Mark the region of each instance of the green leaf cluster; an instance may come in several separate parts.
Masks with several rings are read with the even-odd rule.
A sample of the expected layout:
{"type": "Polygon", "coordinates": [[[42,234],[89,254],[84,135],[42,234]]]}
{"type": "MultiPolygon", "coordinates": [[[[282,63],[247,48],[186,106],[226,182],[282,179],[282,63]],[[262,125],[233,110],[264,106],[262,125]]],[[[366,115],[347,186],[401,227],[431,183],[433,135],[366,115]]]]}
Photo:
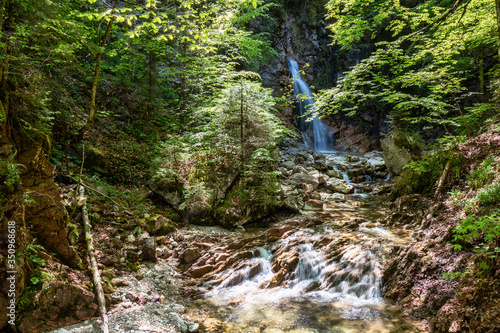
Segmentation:
{"type": "Polygon", "coordinates": [[[488,56],[497,52],[497,28],[494,3],[486,0],[465,1],[445,19],[441,19],[454,5],[456,1],[420,1],[404,4],[398,1],[386,0],[378,1],[332,0],[328,2],[329,17],[335,20],[330,27],[334,42],[346,50],[371,40],[376,42],[376,48],[371,55],[349,71],[336,87],[322,91],[318,95],[317,106],[321,112],[328,113],[344,112],[351,116],[360,110],[375,109],[393,121],[394,129],[411,129],[426,131],[437,125],[450,134],[453,129],[458,128],[458,134],[480,129],[480,123],[496,114],[489,106],[478,104],[474,107],[465,109],[462,105],[464,100],[485,96],[488,82],[493,76],[491,63],[487,63],[488,56]],[[475,80],[479,81],[479,90],[474,92],[467,89],[475,80]],[[386,35],[392,32],[392,40],[386,35]]]}

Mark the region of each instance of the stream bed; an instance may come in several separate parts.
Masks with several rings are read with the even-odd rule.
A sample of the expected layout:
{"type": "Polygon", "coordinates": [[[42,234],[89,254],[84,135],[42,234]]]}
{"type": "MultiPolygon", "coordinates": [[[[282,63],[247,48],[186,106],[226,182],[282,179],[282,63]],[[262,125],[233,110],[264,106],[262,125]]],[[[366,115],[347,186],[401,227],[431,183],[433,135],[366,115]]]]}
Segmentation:
{"type": "MultiPolygon", "coordinates": [[[[382,275],[384,262],[391,259],[393,251],[407,242],[405,231],[391,229],[377,222],[384,214],[385,206],[373,196],[361,193],[349,196],[345,203],[327,203],[323,212],[314,214],[314,223],[299,224],[289,228],[277,241],[261,243],[250,249],[254,251],[254,256],[234,264],[230,267],[212,274],[197,286],[201,295],[195,303],[210,310],[222,323],[216,331],[229,332],[323,332],[327,333],[346,332],[414,332],[413,325],[401,316],[399,309],[381,296],[383,284],[382,275]]],[[[248,228],[241,238],[251,235],[251,239],[265,238],[266,231],[248,228]]],[[[287,225],[287,221],[282,221],[280,229],[287,225]]]]}

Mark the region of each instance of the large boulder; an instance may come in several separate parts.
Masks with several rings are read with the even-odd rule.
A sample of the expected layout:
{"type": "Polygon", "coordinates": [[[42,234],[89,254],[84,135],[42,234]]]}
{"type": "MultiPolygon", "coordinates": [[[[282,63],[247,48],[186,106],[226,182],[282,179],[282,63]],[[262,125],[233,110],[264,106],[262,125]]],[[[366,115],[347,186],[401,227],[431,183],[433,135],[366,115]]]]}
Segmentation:
{"type": "Polygon", "coordinates": [[[313,186],[313,190],[317,188],[319,184],[318,178],[312,175],[299,173],[295,173],[297,174],[293,174],[290,178],[291,181],[298,185],[305,184],[309,184],[313,186]]]}
{"type": "Polygon", "coordinates": [[[54,330],[60,327],[71,325],[91,318],[95,313],[98,307],[94,300],[94,294],[84,288],[56,281],[47,282],[47,284],[36,296],[35,301],[37,305],[36,309],[29,313],[23,314],[19,320],[19,331],[23,333],[29,333],[46,332],[54,330]]]}
{"type": "Polygon", "coordinates": [[[149,184],[149,188],[155,193],[160,196],[175,209],[179,209],[180,204],[184,201],[184,188],[183,184],[179,180],[177,175],[172,169],[164,168],[160,168],[149,184]]]}
{"type": "Polygon", "coordinates": [[[385,164],[391,173],[399,176],[402,172],[404,166],[412,161],[412,155],[406,148],[398,146],[393,137],[391,136],[387,136],[381,140],[381,144],[384,154],[384,158],[385,164]]]}

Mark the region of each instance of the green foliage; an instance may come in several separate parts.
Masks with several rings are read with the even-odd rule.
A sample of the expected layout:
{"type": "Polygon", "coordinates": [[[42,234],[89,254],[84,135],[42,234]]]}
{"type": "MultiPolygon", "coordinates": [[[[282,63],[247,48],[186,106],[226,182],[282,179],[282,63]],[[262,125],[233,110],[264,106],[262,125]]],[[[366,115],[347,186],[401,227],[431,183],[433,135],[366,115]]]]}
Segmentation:
{"type": "Polygon", "coordinates": [[[20,164],[13,163],[9,163],[5,174],[5,179],[4,184],[8,186],[13,186],[18,184],[20,177],[20,169],[21,167],[25,168],[24,165],[20,164]]]}
{"type": "Polygon", "coordinates": [[[479,197],[479,203],[480,207],[486,207],[494,205],[500,203],[500,184],[498,183],[494,183],[479,192],[478,199],[479,197]]]}
{"type": "Polygon", "coordinates": [[[404,195],[416,193],[425,194],[429,193],[439,178],[443,170],[445,164],[448,158],[452,158],[451,164],[453,168],[457,167],[461,161],[460,157],[449,157],[451,156],[449,151],[441,151],[429,156],[423,156],[420,160],[414,161],[405,166],[402,174],[396,181],[393,192],[396,195],[404,195]]]}
{"type": "MultiPolygon", "coordinates": [[[[470,215],[454,228],[454,241],[459,241],[468,242],[483,237],[486,242],[491,243],[500,235],[500,211],[496,210],[485,216],[470,215]]],[[[459,250],[462,249],[462,245],[455,243],[454,247],[459,250]]]]}
{"type": "MultiPolygon", "coordinates": [[[[341,111],[353,116],[358,110],[375,109],[392,120],[396,129],[410,129],[426,130],[438,125],[451,134],[450,129],[457,128],[459,134],[467,134],[467,129],[476,131],[481,128],[480,121],[488,120],[495,114],[490,107],[485,105],[464,109],[460,105],[464,99],[471,98],[475,93],[465,91],[471,81],[479,78],[483,85],[487,77],[484,61],[486,52],[496,51],[497,41],[496,32],[498,28],[495,19],[493,2],[485,0],[462,2],[460,7],[442,22],[417,34],[410,34],[438,20],[455,2],[429,1],[410,6],[392,1],[330,0],[327,6],[331,18],[335,19],[330,28],[334,34],[334,41],[345,49],[352,48],[371,32],[371,39],[376,41],[382,33],[392,32],[395,40],[377,43],[377,49],[345,75],[337,87],[319,92],[317,106],[320,111],[333,113],[341,111]],[[467,11],[463,8],[467,2],[467,11]]],[[[484,90],[476,93],[484,95],[484,90]]],[[[383,40],[390,39],[388,35],[383,40]]]]}
{"type": "Polygon", "coordinates": [[[473,273],[468,269],[463,272],[446,272],[442,274],[442,278],[445,280],[453,280],[459,278],[464,277],[473,273]]]}
{"type": "Polygon", "coordinates": [[[468,182],[469,187],[475,190],[483,187],[491,183],[495,176],[498,170],[498,162],[496,161],[494,156],[490,156],[482,161],[466,178],[468,182]]]}
{"type": "Polygon", "coordinates": [[[200,108],[194,113],[194,122],[198,125],[188,137],[170,141],[166,148],[168,156],[162,175],[158,175],[157,180],[165,184],[182,184],[181,192],[185,196],[180,208],[188,212],[195,210],[200,213],[219,209],[227,209],[228,205],[251,203],[255,205],[269,206],[276,202],[279,188],[276,178],[277,176],[274,152],[279,139],[288,133],[279,120],[273,113],[275,102],[270,89],[262,88],[258,82],[244,80],[223,89],[211,100],[208,106],[200,108]]]}

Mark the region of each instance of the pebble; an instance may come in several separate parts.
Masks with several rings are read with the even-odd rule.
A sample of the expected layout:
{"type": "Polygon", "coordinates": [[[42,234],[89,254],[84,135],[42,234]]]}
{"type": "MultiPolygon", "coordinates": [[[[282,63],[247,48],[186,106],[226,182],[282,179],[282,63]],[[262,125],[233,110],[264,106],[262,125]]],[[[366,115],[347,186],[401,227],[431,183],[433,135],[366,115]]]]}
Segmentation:
{"type": "Polygon", "coordinates": [[[185,311],[185,307],[181,305],[177,304],[172,304],[168,306],[168,311],[171,312],[180,313],[184,313],[185,311]]]}

